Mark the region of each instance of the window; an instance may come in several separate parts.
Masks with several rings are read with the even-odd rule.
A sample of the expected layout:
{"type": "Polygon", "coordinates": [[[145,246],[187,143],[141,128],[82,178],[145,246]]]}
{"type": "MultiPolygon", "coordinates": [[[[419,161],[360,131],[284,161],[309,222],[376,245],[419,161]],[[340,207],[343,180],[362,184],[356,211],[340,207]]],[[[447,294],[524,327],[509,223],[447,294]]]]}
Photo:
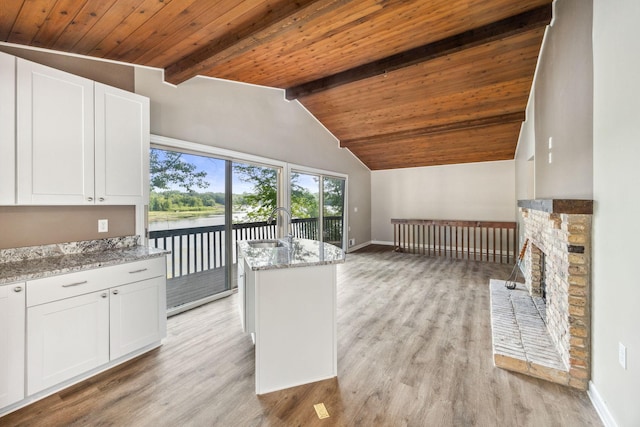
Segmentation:
{"type": "Polygon", "coordinates": [[[308,171],[294,170],[290,173],[290,192],[293,234],[297,237],[323,241],[342,248],[346,247],[344,232],[345,217],[344,213],[346,178],[330,176],[320,173],[315,174],[308,171]]]}
{"type": "Polygon", "coordinates": [[[287,206],[292,213],[292,230],[295,237],[320,240],[346,249],[344,232],[347,176],[301,167],[290,168],[286,163],[202,145],[151,135],[152,146],[150,158],[149,245],[170,250],[167,272],[167,305],[169,316],[230,294],[237,285],[237,263],[236,241],[280,237],[276,224],[268,224],[267,219],[276,207],[287,206]]]}

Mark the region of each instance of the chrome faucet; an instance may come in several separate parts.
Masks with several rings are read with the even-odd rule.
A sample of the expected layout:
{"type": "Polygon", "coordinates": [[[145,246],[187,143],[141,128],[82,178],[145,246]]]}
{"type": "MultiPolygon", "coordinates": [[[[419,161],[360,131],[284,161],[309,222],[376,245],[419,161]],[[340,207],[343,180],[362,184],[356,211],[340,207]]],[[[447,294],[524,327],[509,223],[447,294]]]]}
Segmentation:
{"type": "Polygon", "coordinates": [[[292,244],[293,238],[291,222],[291,215],[290,211],[283,207],[276,207],[271,213],[267,221],[267,223],[269,226],[275,217],[278,211],[282,211],[288,215],[288,220],[287,225],[288,233],[286,237],[289,245],[291,248],[292,244]]]}

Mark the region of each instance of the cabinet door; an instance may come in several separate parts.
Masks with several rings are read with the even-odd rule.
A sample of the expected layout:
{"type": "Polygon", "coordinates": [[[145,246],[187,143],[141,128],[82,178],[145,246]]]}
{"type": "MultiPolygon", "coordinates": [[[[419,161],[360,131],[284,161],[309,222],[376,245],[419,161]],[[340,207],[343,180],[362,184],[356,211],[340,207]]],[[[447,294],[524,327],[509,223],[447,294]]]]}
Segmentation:
{"type": "Polygon", "coordinates": [[[27,349],[28,394],[32,394],[84,373],[109,361],[109,293],[105,290],[27,308],[27,349]]]}
{"type": "Polygon", "coordinates": [[[24,387],[25,313],[25,284],[15,284],[13,285],[0,286],[0,333],[0,408],[7,406],[24,398],[24,387]]]}
{"type": "Polygon", "coordinates": [[[153,343],[158,342],[166,336],[166,277],[157,277],[111,289],[110,304],[110,340],[111,344],[110,357],[113,360],[153,343]]]}
{"type": "Polygon", "coordinates": [[[17,96],[16,100],[17,128],[17,204],[93,204],[94,192],[94,112],[93,81],[18,58],[17,63],[17,96]]]}
{"type": "Polygon", "coordinates": [[[4,53],[0,52],[0,205],[10,205],[15,204],[15,115],[15,57],[4,53]]]}
{"type": "Polygon", "coordinates": [[[95,174],[96,203],[115,204],[129,204],[144,203],[148,199],[149,161],[149,141],[150,137],[149,118],[149,102],[148,98],[95,82],[96,141],[95,174]]]}

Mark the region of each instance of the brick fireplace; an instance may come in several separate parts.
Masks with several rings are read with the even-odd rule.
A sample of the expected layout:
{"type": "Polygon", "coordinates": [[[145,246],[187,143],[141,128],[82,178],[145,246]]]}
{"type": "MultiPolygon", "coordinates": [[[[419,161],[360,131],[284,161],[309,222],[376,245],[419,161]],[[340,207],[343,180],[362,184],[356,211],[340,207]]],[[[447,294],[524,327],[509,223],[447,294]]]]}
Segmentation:
{"type": "Polygon", "coordinates": [[[496,366],[580,389],[586,389],[590,376],[590,341],[591,337],[590,318],[591,230],[593,203],[589,200],[523,200],[518,202],[524,225],[524,237],[528,242],[522,265],[525,282],[512,291],[504,288],[504,281],[492,280],[491,285],[493,344],[494,360],[496,366]]]}

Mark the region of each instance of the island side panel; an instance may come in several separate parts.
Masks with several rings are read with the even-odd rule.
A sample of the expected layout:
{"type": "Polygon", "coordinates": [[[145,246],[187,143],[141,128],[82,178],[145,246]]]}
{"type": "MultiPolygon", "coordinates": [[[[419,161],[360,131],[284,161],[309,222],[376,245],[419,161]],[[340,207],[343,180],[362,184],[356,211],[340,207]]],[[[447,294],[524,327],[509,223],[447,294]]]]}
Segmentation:
{"type": "Polygon", "coordinates": [[[336,265],[322,265],[306,267],[255,271],[256,312],[256,394],[262,394],[337,376],[336,311],[336,265]]]}

